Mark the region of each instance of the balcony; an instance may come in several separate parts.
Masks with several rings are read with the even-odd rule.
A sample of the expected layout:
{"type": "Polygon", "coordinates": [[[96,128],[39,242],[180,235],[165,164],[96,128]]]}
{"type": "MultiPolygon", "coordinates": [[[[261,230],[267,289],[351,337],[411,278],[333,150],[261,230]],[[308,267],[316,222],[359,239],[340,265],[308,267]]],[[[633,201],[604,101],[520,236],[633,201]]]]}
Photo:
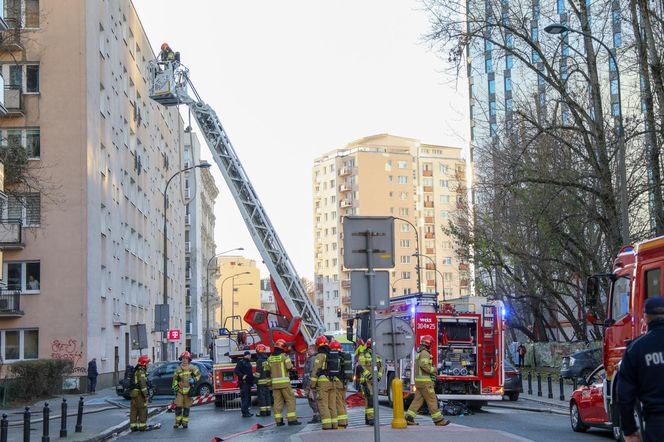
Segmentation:
{"type": "Polygon", "coordinates": [[[425,193],[429,193],[433,192],[433,186],[423,186],[423,190],[425,193]]]}
{"type": "Polygon", "coordinates": [[[3,117],[8,118],[21,117],[25,115],[25,109],[22,90],[20,86],[5,86],[4,91],[4,106],[7,112],[3,117]]]}
{"type": "Polygon", "coordinates": [[[428,288],[429,287],[435,287],[435,280],[427,280],[426,284],[428,288]]]}
{"type": "Polygon", "coordinates": [[[190,226],[191,224],[191,216],[190,214],[186,214],[184,220],[185,226],[190,226]]]}
{"type": "Polygon", "coordinates": [[[424,201],[423,203],[425,208],[433,208],[434,206],[434,205],[433,201],[424,201]]]}
{"type": "Polygon", "coordinates": [[[435,270],[436,268],[434,264],[432,263],[428,263],[425,265],[425,269],[428,270],[435,270]]]}
{"type": "Polygon", "coordinates": [[[422,171],[422,175],[426,177],[432,177],[433,175],[433,171],[431,170],[426,169],[422,171]]]}
{"type": "Polygon", "coordinates": [[[425,224],[434,224],[434,218],[432,217],[426,217],[424,218],[425,224]]]}
{"type": "Polygon", "coordinates": [[[462,287],[467,287],[471,284],[469,284],[469,279],[461,279],[459,285],[462,287]]]}
{"type": "Polygon", "coordinates": [[[342,299],[342,304],[350,304],[351,302],[351,297],[349,296],[343,296],[342,299]]]}
{"type": "Polygon", "coordinates": [[[12,318],[24,316],[24,312],[20,308],[20,292],[2,292],[0,295],[0,317],[7,317],[12,318]]]}
{"type": "Polygon", "coordinates": [[[4,21],[6,24],[8,29],[0,34],[0,51],[10,52],[14,52],[23,50],[23,45],[21,41],[21,35],[20,20],[13,18],[5,18],[4,21]]]}
{"type": "Polygon", "coordinates": [[[432,248],[426,248],[426,254],[429,255],[433,255],[434,253],[434,249],[432,248]]]}
{"type": "Polygon", "coordinates": [[[344,176],[351,175],[353,172],[353,168],[349,167],[339,168],[339,176],[344,176]]]}
{"type": "Polygon", "coordinates": [[[346,184],[341,184],[339,187],[339,192],[349,192],[353,189],[352,188],[350,185],[346,184]]]}
{"type": "Polygon", "coordinates": [[[342,317],[341,315],[342,320],[346,321],[347,320],[351,318],[349,314],[347,313],[342,313],[342,317]]]}
{"type": "Polygon", "coordinates": [[[22,233],[22,221],[19,219],[0,219],[0,250],[18,250],[23,249],[25,245],[23,241],[22,233]]]}
{"type": "Polygon", "coordinates": [[[345,289],[350,289],[351,287],[351,281],[348,279],[349,280],[345,280],[341,281],[341,287],[345,289]]]}
{"type": "Polygon", "coordinates": [[[426,239],[433,239],[435,236],[434,232],[425,232],[425,235],[424,235],[426,239]]]}
{"type": "Polygon", "coordinates": [[[460,263],[459,266],[459,270],[462,271],[469,271],[470,267],[469,264],[465,263],[460,263]]]}
{"type": "Polygon", "coordinates": [[[189,241],[185,241],[185,253],[190,254],[192,249],[191,242],[189,241]]]}
{"type": "Polygon", "coordinates": [[[352,201],[348,200],[341,200],[340,203],[340,207],[343,208],[349,208],[353,206],[353,205],[352,201]]]}

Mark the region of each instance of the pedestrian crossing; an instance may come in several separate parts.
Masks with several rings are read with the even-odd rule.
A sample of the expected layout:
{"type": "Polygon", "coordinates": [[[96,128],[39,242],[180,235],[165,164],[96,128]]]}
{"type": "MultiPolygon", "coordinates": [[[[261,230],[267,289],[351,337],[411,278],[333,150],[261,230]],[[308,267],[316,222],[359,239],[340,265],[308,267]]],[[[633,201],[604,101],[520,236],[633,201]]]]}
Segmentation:
{"type": "MultiPolygon", "coordinates": [[[[348,428],[366,427],[365,421],[364,407],[355,407],[347,409],[348,421],[348,428]]],[[[381,406],[379,413],[380,425],[390,425],[393,418],[393,412],[392,408],[381,406]]],[[[417,416],[416,421],[419,425],[424,426],[433,425],[432,419],[428,416],[417,416]]],[[[303,431],[309,432],[310,431],[318,431],[322,429],[321,423],[316,423],[314,424],[308,424],[304,426],[303,431]]]]}

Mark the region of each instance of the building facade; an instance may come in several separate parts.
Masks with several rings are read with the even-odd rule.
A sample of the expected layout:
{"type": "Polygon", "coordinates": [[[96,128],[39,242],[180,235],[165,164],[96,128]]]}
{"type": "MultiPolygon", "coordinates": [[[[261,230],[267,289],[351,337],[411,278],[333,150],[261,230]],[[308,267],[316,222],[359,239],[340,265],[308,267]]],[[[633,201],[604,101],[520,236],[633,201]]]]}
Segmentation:
{"type": "Polygon", "coordinates": [[[233,330],[245,328],[246,324],[239,319],[251,308],[261,309],[261,283],[260,272],[255,261],[239,256],[229,256],[218,257],[218,271],[215,285],[220,296],[220,303],[215,312],[216,321],[223,327],[233,330]]]}
{"type": "Polygon", "coordinates": [[[357,139],[344,147],[325,154],[314,161],[313,174],[314,260],[316,304],[320,310],[328,332],[343,329],[343,321],[350,316],[350,272],[343,268],[343,251],[342,222],[345,215],[395,216],[395,268],[390,271],[391,296],[419,292],[437,292],[451,298],[468,295],[470,291],[469,265],[458,258],[451,237],[443,232],[450,220],[466,200],[466,164],[460,148],[423,144],[418,140],[384,134],[357,139]],[[419,273],[417,260],[418,239],[421,257],[419,273]]]}
{"type": "MultiPolygon", "coordinates": [[[[8,112],[0,121],[1,137],[24,146],[40,185],[31,189],[13,188],[3,218],[22,220],[23,245],[3,252],[8,289],[20,293],[20,312],[0,316],[0,356],[5,362],[41,358],[65,358],[74,361],[74,374],[84,379],[88,360],[97,357],[100,387],[111,384],[140,353],[130,345],[130,325],[147,324],[148,344],[141,352],[156,360],[173,357],[185,348],[185,338],[168,344],[168,355],[161,355],[162,334],[154,331],[154,305],[163,303],[163,251],[164,188],[167,179],[179,170],[185,126],[176,109],[161,107],[148,98],[148,61],[155,56],[130,0],[107,1],[15,0],[4,5],[14,5],[12,27],[3,37],[0,47],[1,70],[7,81],[5,100],[8,112]]],[[[168,229],[168,303],[170,307],[170,328],[185,330],[185,204],[179,179],[169,186],[168,229]]]]}

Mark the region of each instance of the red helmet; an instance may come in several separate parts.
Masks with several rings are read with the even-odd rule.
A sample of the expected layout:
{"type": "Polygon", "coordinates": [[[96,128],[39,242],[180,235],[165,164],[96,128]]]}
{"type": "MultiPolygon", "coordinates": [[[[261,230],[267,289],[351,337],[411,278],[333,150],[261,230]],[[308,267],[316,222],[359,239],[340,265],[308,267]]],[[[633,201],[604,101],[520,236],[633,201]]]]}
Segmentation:
{"type": "Polygon", "coordinates": [[[268,347],[263,344],[260,344],[260,343],[256,345],[256,351],[259,353],[263,353],[268,352],[268,347]]]}
{"type": "Polygon", "coordinates": [[[142,365],[145,366],[150,362],[150,358],[146,355],[140,355],[137,362],[138,362],[138,365],[142,365]]]}
{"type": "Polygon", "coordinates": [[[324,346],[328,346],[329,344],[329,342],[326,336],[322,335],[316,339],[316,346],[319,347],[324,346]]]}
{"type": "Polygon", "coordinates": [[[356,341],[355,346],[356,349],[359,348],[359,347],[364,345],[364,341],[361,338],[356,341]]]}
{"type": "Polygon", "coordinates": [[[334,340],[332,340],[329,345],[330,349],[333,350],[339,351],[342,349],[341,345],[338,341],[334,340]]]}
{"type": "Polygon", "coordinates": [[[192,360],[191,354],[187,351],[185,351],[180,355],[179,360],[186,358],[190,361],[192,360]]]}
{"type": "Polygon", "coordinates": [[[425,335],[421,337],[420,341],[420,345],[425,346],[430,349],[433,344],[434,340],[432,336],[428,335],[425,335]]]}
{"type": "Polygon", "coordinates": [[[278,348],[284,350],[286,349],[286,341],[283,339],[278,339],[274,344],[275,348],[278,348]]]}
{"type": "Polygon", "coordinates": [[[372,340],[370,337],[366,342],[366,349],[371,349],[372,347],[372,340]]]}
{"type": "Polygon", "coordinates": [[[168,43],[164,43],[161,45],[161,49],[164,50],[169,48],[169,47],[168,43]]]}

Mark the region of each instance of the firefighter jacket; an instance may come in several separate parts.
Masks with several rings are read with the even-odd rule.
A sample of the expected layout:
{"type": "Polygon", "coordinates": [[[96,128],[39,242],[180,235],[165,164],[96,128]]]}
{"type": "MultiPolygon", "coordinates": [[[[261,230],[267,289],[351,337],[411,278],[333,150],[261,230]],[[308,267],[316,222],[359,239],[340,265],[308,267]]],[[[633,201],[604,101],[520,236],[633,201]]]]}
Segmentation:
{"type": "Polygon", "coordinates": [[[163,49],[161,50],[159,56],[160,60],[164,62],[171,62],[175,60],[175,53],[169,48],[165,50],[163,49]]]}
{"type": "Polygon", "coordinates": [[[320,386],[319,384],[330,382],[327,375],[327,359],[329,352],[329,348],[324,346],[318,349],[318,352],[314,359],[313,368],[310,380],[310,384],[311,388],[316,388],[320,386]]]}
{"type": "Polygon", "coordinates": [[[435,379],[436,375],[436,371],[432,364],[432,357],[428,350],[423,345],[419,349],[414,362],[414,368],[415,382],[430,382],[435,379]]]}
{"type": "MultiPolygon", "coordinates": [[[[360,380],[361,383],[367,383],[371,381],[373,376],[372,373],[372,349],[366,349],[359,357],[359,364],[362,368],[360,380]]],[[[378,381],[380,381],[382,377],[382,359],[380,355],[376,355],[378,381]]]]}
{"type": "Polygon", "coordinates": [[[268,358],[267,354],[263,353],[258,353],[257,357],[256,366],[256,371],[254,375],[256,379],[256,383],[259,385],[267,385],[269,382],[269,376],[268,371],[263,368],[264,364],[267,362],[268,358]]]}
{"type": "Polygon", "coordinates": [[[201,375],[199,370],[194,364],[186,364],[188,365],[181,364],[175,371],[172,382],[172,388],[174,392],[183,394],[184,395],[188,395],[191,387],[200,379],[201,375]]]}
{"type": "Polygon", "coordinates": [[[137,365],[134,372],[134,385],[133,390],[140,390],[143,396],[147,398],[149,396],[147,375],[146,374],[146,368],[141,365],[137,365]]]}
{"type": "Polygon", "coordinates": [[[289,372],[292,368],[292,363],[289,357],[284,354],[282,350],[277,348],[272,354],[263,365],[263,370],[266,370],[272,389],[277,389],[290,388],[290,383],[289,372]]]}

